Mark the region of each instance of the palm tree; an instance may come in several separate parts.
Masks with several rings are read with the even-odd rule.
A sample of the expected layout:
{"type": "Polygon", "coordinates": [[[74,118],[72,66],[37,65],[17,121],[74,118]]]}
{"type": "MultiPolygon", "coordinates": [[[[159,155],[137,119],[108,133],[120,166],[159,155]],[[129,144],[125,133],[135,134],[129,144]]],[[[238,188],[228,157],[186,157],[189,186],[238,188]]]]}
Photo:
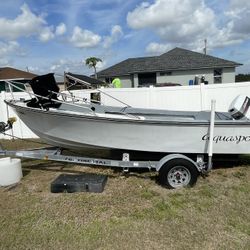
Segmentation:
{"type": "Polygon", "coordinates": [[[90,67],[88,68],[92,68],[93,66],[95,74],[95,78],[97,78],[97,75],[96,66],[98,62],[102,62],[103,61],[99,58],[94,57],[90,57],[86,59],[85,62],[86,65],[90,67]]]}

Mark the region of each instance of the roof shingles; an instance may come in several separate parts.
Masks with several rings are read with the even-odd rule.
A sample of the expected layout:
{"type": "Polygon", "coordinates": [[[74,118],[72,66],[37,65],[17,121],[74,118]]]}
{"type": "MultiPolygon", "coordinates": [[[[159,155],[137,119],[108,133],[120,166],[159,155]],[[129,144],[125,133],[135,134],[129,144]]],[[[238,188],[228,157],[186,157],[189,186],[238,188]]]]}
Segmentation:
{"type": "Polygon", "coordinates": [[[209,68],[224,67],[235,67],[241,65],[241,64],[231,61],[208,55],[203,54],[180,48],[175,48],[159,56],[152,57],[148,57],[130,58],[123,61],[102,71],[98,72],[98,77],[112,77],[117,76],[128,75],[133,73],[148,72],[159,72],[173,70],[188,70],[209,68]]]}
{"type": "Polygon", "coordinates": [[[15,79],[24,79],[28,80],[33,78],[38,75],[28,72],[24,71],[9,67],[2,67],[4,68],[0,68],[0,80],[15,79]]]}

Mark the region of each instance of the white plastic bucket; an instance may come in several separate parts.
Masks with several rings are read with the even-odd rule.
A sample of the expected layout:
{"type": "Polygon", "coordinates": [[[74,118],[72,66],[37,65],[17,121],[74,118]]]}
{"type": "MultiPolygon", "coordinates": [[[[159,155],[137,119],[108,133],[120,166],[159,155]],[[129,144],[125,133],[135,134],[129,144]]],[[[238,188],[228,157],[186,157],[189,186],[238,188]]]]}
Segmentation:
{"type": "Polygon", "coordinates": [[[8,158],[1,158],[0,161],[0,186],[6,186],[14,184],[19,182],[23,176],[22,171],[21,164],[21,160],[19,159],[7,157],[8,158]]]}

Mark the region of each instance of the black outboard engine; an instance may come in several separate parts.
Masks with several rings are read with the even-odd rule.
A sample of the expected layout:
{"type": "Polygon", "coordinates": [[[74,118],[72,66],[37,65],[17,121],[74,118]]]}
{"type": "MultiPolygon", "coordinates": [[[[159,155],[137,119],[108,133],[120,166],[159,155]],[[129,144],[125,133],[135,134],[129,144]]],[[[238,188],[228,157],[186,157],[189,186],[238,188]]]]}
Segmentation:
{"type": "Polygon", "coordinates": [[[250,98],[244,95],[239,95],[239,96],[235,98],[229,108],[229,112],[231,115],[235,120],[244,119],[250,119],[250,98]]]}
{"type": "Polygon", "coordinates": [[[59,88],[56,83],[54,76],[54,73],[49,73],[49,74],[38,76],[33,78],[30,84],[33,91],[33,93],[37,95],[37,98],[34,98],[30,100],[27,104],[27,106],[32,107],[36,107],[36,108],[40,107],[47,108],[52,107],[57,108],[62,104],[58,102],[56,102],[57,98],[57,93],[59,92],[59,88]]]}

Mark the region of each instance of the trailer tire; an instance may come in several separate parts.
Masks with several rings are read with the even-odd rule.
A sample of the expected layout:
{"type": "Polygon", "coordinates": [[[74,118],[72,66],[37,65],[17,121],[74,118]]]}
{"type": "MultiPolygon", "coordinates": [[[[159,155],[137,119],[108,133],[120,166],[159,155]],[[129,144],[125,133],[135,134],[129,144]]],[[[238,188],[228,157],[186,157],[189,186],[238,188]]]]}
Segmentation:
{"type": "Polygon", "coordinates": [[[173,159],[165,163],[161,168],[159,172],[159,183],[163,186],[172,189],[180,188],[185,187],[190,187],[194,186],[197,181],[198,175],[199,174],[197,169],[195,165],[191,162],[185,159],[177,158],[178,159],[173,159]]]}

